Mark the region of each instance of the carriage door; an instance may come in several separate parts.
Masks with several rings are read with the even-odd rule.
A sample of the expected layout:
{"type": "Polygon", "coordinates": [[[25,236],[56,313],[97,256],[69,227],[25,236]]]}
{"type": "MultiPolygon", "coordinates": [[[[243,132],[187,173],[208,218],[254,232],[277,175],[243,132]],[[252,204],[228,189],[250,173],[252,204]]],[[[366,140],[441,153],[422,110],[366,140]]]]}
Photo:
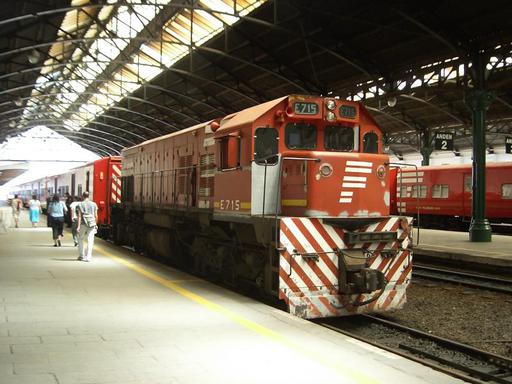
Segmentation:
{"type": "Polygon", "coordinates": [[[280,170],[278,152],[279,134],[275,128],[256,128],[254,138],[254,160],[252,166],[251,179],[251,215],[272,215],[276,213],[276,207],[279,214],[281,206],[277,206],[280,198],[280,193],[278,190],[280,170]]]}
{"type": "Polygon", "coordinates": [[[463,176],[463,198],[462,200],[464,216],[467,217],[471,217],[472,213],[472,174],[470,173],[464,173],[463,176]]]}

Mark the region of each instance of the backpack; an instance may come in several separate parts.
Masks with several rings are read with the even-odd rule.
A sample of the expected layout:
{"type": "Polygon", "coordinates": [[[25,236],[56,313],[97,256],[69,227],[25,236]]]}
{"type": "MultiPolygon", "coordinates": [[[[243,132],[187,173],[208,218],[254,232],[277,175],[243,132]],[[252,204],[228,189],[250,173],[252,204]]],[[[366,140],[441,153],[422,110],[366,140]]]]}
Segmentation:
{"type": "Polygon", "coordinates": [[[96,220],[94,215],[90,213],[84,212],[83,205],[82,203],[78,205],[78,207],[82,216],[83,220],[85,224],[88,228],[92,228],[96,226],[96,220]]]}

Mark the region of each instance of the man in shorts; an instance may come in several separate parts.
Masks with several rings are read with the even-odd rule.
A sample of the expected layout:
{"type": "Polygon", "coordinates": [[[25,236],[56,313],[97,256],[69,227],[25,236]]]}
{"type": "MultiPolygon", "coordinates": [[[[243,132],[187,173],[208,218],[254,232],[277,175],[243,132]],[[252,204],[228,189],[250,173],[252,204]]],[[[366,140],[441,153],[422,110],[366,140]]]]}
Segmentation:
{"type": "Polygon", "coordinates": [[[98,210],[97,204],[89,199],[89,192],[85,191],[82,196],[83,200],[77,205],[78,223],[77,227],[78,235],[78,245],[79,255],[78,260],[90,262],[92,258],[92,252],[94,244],[94,237],[97,231],[96,223],[98,218],[97,214],[98,210]],[[84,249],[84,238],[87,238],[87,250],[84,249]]]}
{"type": "Polygon", "coordinates": [[[12,212],[15,224],[15,228],[19,228],[19,218],[20,212],[22,208],[22,203],[21,199],[19,199],[17,194],[15,194],[14,197],[11,202],[12,212]]]}

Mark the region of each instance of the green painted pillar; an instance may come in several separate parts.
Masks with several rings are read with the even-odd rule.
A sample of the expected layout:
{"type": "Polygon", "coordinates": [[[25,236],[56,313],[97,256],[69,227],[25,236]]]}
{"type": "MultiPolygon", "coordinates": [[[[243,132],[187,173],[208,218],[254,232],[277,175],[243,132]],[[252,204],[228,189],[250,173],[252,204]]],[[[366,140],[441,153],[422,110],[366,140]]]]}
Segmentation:
{"type": "Polygon", "coordinates": [[[483,55],[476,55],[473,59],[473,70],[474,90],[470,94],[467,101],[472,112],[473,132],[473,151],[472,174],[472,217],[469,232],[470,241],[475,242],[490,242],[492,237],[492,231],[489,222],[485,216],[486,206],[485,201],[486,189],[485,174],[486,152],[486,112],[490,103],[494,98],[493,94],[485,89],[485,61],[483,55]]]}
{"type": "Polygon", "coordinates": [[[428,129],[424,129],[420,134],[420,152],[422,156],[422,166],[428,166],[430,163],[430,155],[432,154],[433,150],[431,143],[431,139],[430,130],[428,129]]]}

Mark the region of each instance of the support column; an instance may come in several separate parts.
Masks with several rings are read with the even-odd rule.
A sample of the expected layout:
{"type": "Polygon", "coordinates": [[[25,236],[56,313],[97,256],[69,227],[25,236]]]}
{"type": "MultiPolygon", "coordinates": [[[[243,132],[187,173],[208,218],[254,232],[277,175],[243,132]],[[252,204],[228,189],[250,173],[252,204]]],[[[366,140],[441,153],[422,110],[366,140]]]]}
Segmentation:
{"type": "Polygon", "coordinates": [[[430,129],[425,129],[421,131],[420,136],[420,152],[422,156],[422,166],[428,166],[430,163],[430,155],[432,154],[433,150],[431,140],[430,129]]]}
{"type": "Polygon", "coordinates": [[[492,231],[489,222],[485,216],[486,206],[485,202],[486,190],[485,172],[486,156],[486,112],[490,103],[493,99],[495,95],[485,89],[485,61],[483,55],[477,54],[473,57],[472,64],[474,87],[474,91],[470,93],[467,102],[472,111],[473,133],[473,151],[472,174],[472,217],[469,232],[470,241],[475,242],[490,242],[492,237],[492,231]]]}

